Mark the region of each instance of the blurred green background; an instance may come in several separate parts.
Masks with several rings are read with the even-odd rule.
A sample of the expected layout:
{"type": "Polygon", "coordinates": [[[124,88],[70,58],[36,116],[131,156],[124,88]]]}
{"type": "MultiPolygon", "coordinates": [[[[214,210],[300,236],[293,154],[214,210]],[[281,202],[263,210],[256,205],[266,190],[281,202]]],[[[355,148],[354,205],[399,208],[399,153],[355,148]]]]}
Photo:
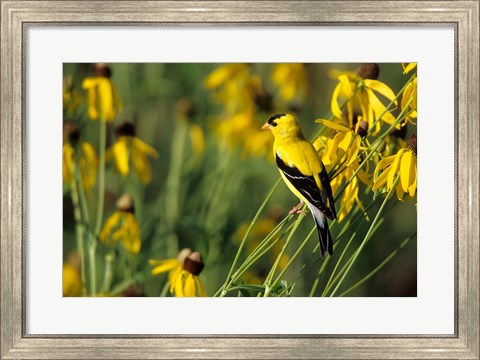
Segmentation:
{"type": "MultiPolygon", "coordinates": [[[[135,259],[133,281],[137,295],[160,296],[168,275],[152,276],[148,259],[165,259],[175,257],[176,253],[168,245],[169,238],[177,242],[178,250],[187,247],[201,252],[206,267],[200,276],[209,296],[213,295],[224,282],[238,247],[242,231],[252,218],[279,176],[271,151],[273,140],[263,140],[266,151],[245,154],[242,148],[248,139],[239,138],[237,143],[226,145],[219,135],[218,126],[225,118],[224,104],[215,100],[215,89],[206,89],[205,80],[208,75],[223,64],[183,64],[176,63],[156,64],[110,64],[113,79],[123,104],[123,109],[113,124],[109,124],[107,147],[115,141],[114,128],[127,119],[136,125],[136,136],[157,150],[160,158],[152,159],[153,181],[145,186],[135,178],[122,178],[110,163],[106,166],[106,198],[104,220],[114,211],[117,198],[124,193],[130,193],[135,201],[135,214],[141,226],[142,251],[135,259]],[[197,152],[188,127],[184,129],[179,125],[179,102],[185,104],[185,98],[194,110],[188,121],[203,130],[204,149],[197,152]]],[[[357,71],[361,64],[305,64],[305,95],[288,100],[282,99],[279,87],[274,81],[272,75],[275,64],[248,64],[248,71],[260,78],[264,92],[270,97],[267,106],[257,99],[255,116],[257,132],[270,115],[284,112],[295,113],[307,138],[312,139],[321,127],[314,119],[331,117],[330,104],[333,91],[338,82],[334,76],[341,71],[357,71]]],[[[359,280],[387,257],[407,237],[417,228],[415,201],[407,200],[389,211],[376,235],[367,245],[350,275],[349,284],[359,280]]],[[[417,262],[416,240],[410,242],[379,272],[348,296],[417,296],[417,262]]],[[[293,280],[307,260],[315,262],[293,289],[292,296],[308,296],[322,262],[317,252],[312,259],[311,252],[318,240],[315,234],[306,249],[285,274],[286,283],[293,280]]],[[[277,221],[285,216],[298,201],[282,182],[261,217],[277,221]]],[[[75,224],[69,192],[64,191],[64,260],[68,259],[75,247],[75,224]]],[[[85,105],[77,110],[67,116],[80,124],[81,138],[98,147],[98,123],[87,120],[85,105]]],[[[396,94],[406,82],[400,64],[380,64],[379,80],[390,86],[396,94]]],[[[64,64],[64,77],[71,77],[76,91],[86,97],[81,87],[83,79],[92,75],[92,64],[64,64]]],[[[254,282],[269,270],[275,260],[274,256],[264,256],[245,277],[245,282],[254,282]]],[[[116,266],[112,285],[122,297],[122,266],[116,266]]],[[[300,242],[312,228],[313,222],[309,214],[302,223],[298,232],[300,242]]],[[[91,213],[95,212],[96,199],[94,190],[87,198],[91,213]]],[[[372,194],[360,194],[364,204],[369,204],[372,194]]],[[[103,254],[101,248],[98,257],[98,268],[102,270],[103,254]]],[[[295,241],[286,254],[291,254],[296,251],[295,241]]],[[[362,228],[365,232],[370,223],[363,219],[362,228]]],[[[374,216],[379,204],[368,211],[374,216]]],[[[352,243],[352,249],[359,245],[360,238],[352,243]]],[[[336,229],[333,225],[332,233],[335,240],[336,229]]],[[[408,128],[407,135],[417,130],[408,128]]]]}

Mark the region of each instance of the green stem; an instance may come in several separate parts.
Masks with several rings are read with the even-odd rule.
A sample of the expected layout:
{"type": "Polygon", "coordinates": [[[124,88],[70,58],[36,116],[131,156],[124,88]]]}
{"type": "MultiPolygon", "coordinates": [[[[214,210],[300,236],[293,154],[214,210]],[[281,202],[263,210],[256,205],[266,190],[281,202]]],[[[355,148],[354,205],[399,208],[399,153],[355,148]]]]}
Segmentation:
{"type": "Polygon", "coordinates": [[[73,165],[73,175],[71,183],[71,193],[74,212],[75,225],[77,250],[80,258],[81,264],[81,291],[82,295],[86,295],[86,285],[85,266],[84,233],[84,226],[82,223],[82,217],[81,210],[79,204],[79,200],[77,182],[77,175],[76,156],[75,161],[73,165]]]}
{"type": "Polygon", "coordinates": [[[344,257],[349,247],[356,235],[356,232],[353,232],[353,233],[343,250],[342,253],[337,261],[333,270],[321,295],[322,297],[326,295],[327,292],[331,285],[338,268],[344,257]]]}
{"type": "Polygon", "coordinates": [[[316,231],[316,226],[314,226],[310,232],[306,237],[302,243],[294,254],[287,263],[275,280],[272,284],[271,288],[274,288],[281,279],[287,270],[291,265],[293,262],[301,252],[311,238],[312,236],[316,231]]]}
{"type": "Polygon", "coordinates": [[[236,254],[233,262],[230,268],[225,282],[223,286],[218,290],[216,295],[221,291],[222,296],[226,295],[228,286],[231,284],[231,277],[234,269],[240,257],[242,251],[247,239],[251,232],[255,224],[263,210],[272,196],[274,192],[280,183],[280,178],[273,187],[257,211],[244,236],[241,242],[236,254]]]}
{"type": "Polygon", "coordinates": [[[94,230],[95,236],[98,236],[102,224],[104,207],[105,181],[105,163],[106,141],[106,136],[107,124],[105,120],[101,119],[99,121],[99,156],[98,179],[97,187],[98,189],[98,193],[96,219],[95,226],[94,230]]]}
{"type": "Polygon", "coordinates": [[[284,245],[281,250],[275,262],[266,278],[264,282],[264,286],[266,287],[266,290],[264,294],[264,297],[268,297],[268,296],[273,288],[270,284],[276,271],[279,262],[295,233],[298,228],[298,227],[305,217],[305,215],[304,214],[300,214],[296,220],[292,229],[289,235],[286,240],[284,245]]]}
{"type": "Polygon", "coordinates": [[[113,249],[112,248],[105,256],[105,257],[104,280],[102,286],[102,293],[104,294],[108,294],[110,290],[113,276],[113,262],[115,258],[115,253],[113,249]]]}
{"type": "Polygon", "coordinates": [[[180,188],[184,161],[185,141],[187,136],[188,126],[187,120],[179,119],[175,122],[168,175],[166,185],[165,208],[164,217],[165,227],[168,235],[166,237],[165,241],[167,245],[167,255],[170,257],[175,257],[179,251],[179,243],[175,228],[180,212],[180,188]]]}
{"type": "Polygon", "coordinates": [[[95,296],[97,292],[96,285],[96,251],[97,243],[95,239],[96,238],[91,237],[90,240],[88,248],[89,263],[90,293],[91,296],[95,296]]]}
{"type": "Polygon", "coordinates": [[[399,176],[397,175],[395,182],[382,203],[368,231],[358,249],[352,258],[352,260],[346,269],[343,275],[330,295],[330,297],[334,296],[337,291],[342,284],[353,265],[366,244],[371,236],[371,235],[376,224],[380,219],[380,216],[387,202],[393,193],[399,180],[399,176]]]}
{"type": "Polygon", "coordinates": [[[169,285],[168,279],[162,289],[161,294],[160,292],[160,297],[166,297],[167,294],[170,288],[170,283],[169,285]]]}
{"type": "Polygon", "coordinates": [[[340,294],[339,297],[345,296],[347,294],[355,289],[359,286],[366,282],[368,280],[386,265],[398,252],[399,251],[408,244],[408,242],[416,236],[416,230],[413,234],[403,241],[397,249],[396,249],[386,258],[375,268],[358,282],[340,294]]]}

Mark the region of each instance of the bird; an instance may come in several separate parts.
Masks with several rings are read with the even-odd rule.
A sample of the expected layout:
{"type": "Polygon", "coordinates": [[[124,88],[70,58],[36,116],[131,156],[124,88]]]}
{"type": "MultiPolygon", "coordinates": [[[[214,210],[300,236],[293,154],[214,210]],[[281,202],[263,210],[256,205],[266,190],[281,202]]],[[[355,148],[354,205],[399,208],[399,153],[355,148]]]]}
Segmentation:
{"type": "Polygon", "coordinates": [[[328,174],[316,149],[304,136],[300,126],[295,117],[289,114],[277,114],[270,117],[266,123],[260,128],[264,130],[270,130],[274,137],[273,152],[277,166],[282,178],[292,193],[300,199],[301,203],[293,208],[291,212],[298,212],[299,207],[303,202],[307,205],[315,221],[320,243],[320,255],[323,259],[327,255],[333,255],[333,240],[328,225],[327,218],[334,221],[337,217],[332,191],[328,174]]]}

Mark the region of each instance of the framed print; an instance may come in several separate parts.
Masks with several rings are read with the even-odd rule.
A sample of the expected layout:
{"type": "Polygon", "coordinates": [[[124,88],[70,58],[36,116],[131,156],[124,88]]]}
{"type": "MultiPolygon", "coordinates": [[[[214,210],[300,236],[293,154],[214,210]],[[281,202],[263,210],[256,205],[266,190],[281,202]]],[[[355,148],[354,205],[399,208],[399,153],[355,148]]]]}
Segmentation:
{"type": "Polygon", "coordinates": [[[82,359],[143,358],[479,358],[479,180],[479,2],[259,1],[240,2],[9,1],[2,1],[1,164],[1,359],[68,358],[82,359]]]}

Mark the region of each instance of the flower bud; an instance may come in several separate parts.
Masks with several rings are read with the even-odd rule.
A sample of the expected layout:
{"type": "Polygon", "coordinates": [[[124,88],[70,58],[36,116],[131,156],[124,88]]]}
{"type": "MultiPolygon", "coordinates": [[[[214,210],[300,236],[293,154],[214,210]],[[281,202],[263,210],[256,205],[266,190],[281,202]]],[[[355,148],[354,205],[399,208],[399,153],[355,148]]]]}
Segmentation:
{"type": "Polygon", "coordinates": [[[416,154],[417,154],[417,136],[414,134],[413,134],[408,141],[406,147],[412,151],[416,154]]]}
{"type": "Polygon", "coordinates": [[[131,195],[127,194],[123,194],[116,202],[116,206],[119,211],[134,213],[134,201],[131,195]]]}
{"type": "Polygon", "coordinates": [[[177,260],[182,263],[183,263],[186,258],[192,254],[192,250],[189,248],[185,248],[181,250],[180,251],[177,255],[177,260]]]}
{"type": "Polygon", "coordinates": [[[186,98],[182,98],[184,99],[179,100],[176,105],[176,116],[181,119],[191,119],[195,117],[196,113],[195,105],[194,105],[192,101],[186,98]]]}
{"type": "Polygon", "coordinates": [[[362,137],[364,137],[367,135],[368,131],[368,124],[366,121],[362,120],[361,119],[355,127],[356,129],[356,133],[362,137]]]}
{"type": "Polygon", "coordinates": [[[76,143],[79,139],[80,135],[80,132],[76,123],[72,120],[67,120],[64,124],[63,128],[64,142],[76,143]]]}
{"type": "Polygon", "coordinates": [[[183,265],[183,269],[189,272],[193,275],[195,275],[195,276],[200,274],[204,267],[204,262],[203,264],[202,258],[199,252],[194,252],[185,258],[183,265]]]}
{"type": "Polygon", "coordinates": [[[111,78],[112,74],[111,68],[105,63],[96,63],[93,69],[94,76],[100,77],[111,78]]]}
{"type": "Polygon", "coordinates": [[[128,121],[126,121],[116,127],[115,132],[115,133],[117,137],[124,136],[134,136],[136,135],[136,131],[135,126],[134,124],[128,121]]]}
{"type": "Polygon", "coordinates": [[[361,66],[357,73],[357,76],[363,79],[370,79],[375,80],[378,78],[379,74],[379,68],[378,64],[372,63],[368,63],[370,64],[365,64],[361,66]]]}

